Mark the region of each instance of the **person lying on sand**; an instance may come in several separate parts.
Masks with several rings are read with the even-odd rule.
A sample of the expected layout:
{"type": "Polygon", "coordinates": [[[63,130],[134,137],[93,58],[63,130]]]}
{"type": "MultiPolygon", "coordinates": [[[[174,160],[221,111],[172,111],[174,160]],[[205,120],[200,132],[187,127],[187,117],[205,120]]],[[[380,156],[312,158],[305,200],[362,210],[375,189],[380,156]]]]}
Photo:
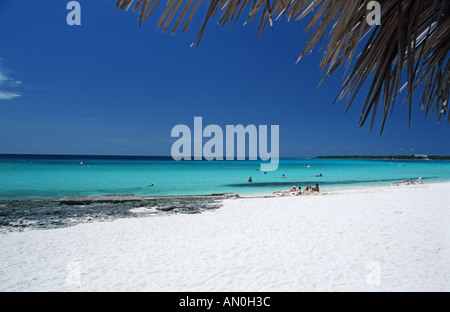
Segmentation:
{"type": "MultiPolygon", "coordinates": [[[[287,193],[296,192],[298,191],[296,186],[292,186],[294,187],[291,190],[287,191],[278,191],[272,193],[274,194],[283,194],[287,193]]],[[[299,189],[301,192],[301,187],[299,189]]]]}
{"type": "Polygon", "coordinates": [[[413,179],[413,178],[409,180],[398,182],[394,182],[390,185],[396,186],[403,185],[412,185],[421,184],[422,182],[422,177],[417,178],[419,179],[413,179]]]}

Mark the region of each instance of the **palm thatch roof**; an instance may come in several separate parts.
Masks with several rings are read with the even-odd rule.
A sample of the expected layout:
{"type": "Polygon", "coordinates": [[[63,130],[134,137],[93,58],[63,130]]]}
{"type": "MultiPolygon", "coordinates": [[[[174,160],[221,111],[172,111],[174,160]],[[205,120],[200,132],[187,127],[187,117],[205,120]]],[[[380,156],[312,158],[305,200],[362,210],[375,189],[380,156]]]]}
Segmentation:
{"type": "MultiPolygon", "coordinates": [[[[409,118],[411,122],[412,96],[418,89],[422,94],[419,107],[425,111],[425,116],[434,112],[438,121],[447,116],[450,125],[450,115],[448,110],[450,75],[450,64],[448,54],[450,46],[450,0],[378,0],[381,7],[381,25],[370,26],[366,18],[369,11],[370,0],[203,0],[209,6],[204,21],[195,41],[197,47],[202,37],[206,26],[211,18],[218,16],[218,24],[224,27],[228,24],[234,25],[243,15],[246,22],[251,22],[258,16],[259,22],[258,36],[269,25],[274,27],[274,21],[283,18],[289,20],[299,20],[311,15],[305,31],[311,32],[310,38],[301,54],[299,60],[311,51],[325,38],[325,52],[320,65],[325,72],[325,79],[342,66],[351,70],[343,84],[342,90],[336,100],[349,99],[348,111],[365,81],[372,81],[364,104],[359,122],[362,127],[370,116],[372,129],[378,110],[382,113],[381,131],[383,131],[387,116],[392,110],[401,93],[406,93],[405,99],[409,105],[409,118]]],[[[163,3],[159,0],[117,0],[116,8],[139,10],[139,25],[153,14],[158,7],[163,7],[157,11],[162,13],[156,25],[164,31],[171,25],[171,32],[175,33],[184,20],[182,31],[186,31],[202,0],[167,0],[163,3]]]]}

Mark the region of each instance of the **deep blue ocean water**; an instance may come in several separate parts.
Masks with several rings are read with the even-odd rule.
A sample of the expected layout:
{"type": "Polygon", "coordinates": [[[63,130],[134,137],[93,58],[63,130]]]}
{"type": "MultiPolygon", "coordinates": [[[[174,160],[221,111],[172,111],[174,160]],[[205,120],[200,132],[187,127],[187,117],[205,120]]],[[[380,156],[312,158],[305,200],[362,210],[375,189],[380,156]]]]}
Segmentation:
{"type": "Polygon", "coordinates": [[[126,157],[82,156],[0,155],[0,199],[27,199],[114,194],[131,194],[143,196],[182,195],[201,195],[215,193],[236,193],[242,195],[270,194],[274,191],[289,189],[294,185],[303,187],[319,183],[322,190],[372,185],[389,185],[393,182],[412,178],[423,177],[424,183],[436,181],[450,180],[450,162],[438,161],[343,160],[311,159],[281,159],[279,170],[265,174],[259,171],[259,161],[185,161],[177,162],[168,157],[126,157]],[[248,183],[249,176],[253,178],[253,183],[248,183]],[[315,177],[321,173],[324,177],[315,177]]]}

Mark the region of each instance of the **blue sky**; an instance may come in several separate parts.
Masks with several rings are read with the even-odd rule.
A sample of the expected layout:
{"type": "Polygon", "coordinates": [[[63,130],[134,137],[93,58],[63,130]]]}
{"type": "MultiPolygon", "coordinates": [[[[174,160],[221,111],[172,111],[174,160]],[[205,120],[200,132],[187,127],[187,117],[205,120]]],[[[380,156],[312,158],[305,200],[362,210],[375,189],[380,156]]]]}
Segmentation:
{"type": "Polygon", "coordinates": [[[337,73],[318,88],[322,76],[319,66],[321,56],[319,50],[296,64],[295,63],[308,37],[303,32],[305,22],[276,22],[273,31],[267,30],[256,40],[257,22],[244,27],[238,22],[232,32],[229,27],[223,30],[213,22],[209,25],[198,50],[190,47],[201,25],[206,8],[202,7],[186,33],[180,32],[173,36],[155,29],[156,17],[151,18],[139,28],[136,14],[132,12],[114,12],[115,0],[81,0],[82,26],[67,26],[66,0],[28,1],[25,6],[21,1],[0,0],[0,153],[95,154],[128,155],[170,155],[170,148],[175,139],[170,137],[171,128],[178,124],[193,125],[193,116],[203,116],[203,124],[233,125],[237,124],[280,125],[280,156],[308,156],[346,154],[417,154],[450,155],[450,135],[445,121],[439,125],[433,115],[424,121],[424,114],[414,106],[411,130],[408,127],[407,106],[397,103],[394,113],[389,119],[383,137],[379,135],[379,121],[371,133],[369,125],[359,128],[358,121],[365,93],[361,94],[346,116],[346,102],[332,103],[341,87],[343,73],[337,73]]]}

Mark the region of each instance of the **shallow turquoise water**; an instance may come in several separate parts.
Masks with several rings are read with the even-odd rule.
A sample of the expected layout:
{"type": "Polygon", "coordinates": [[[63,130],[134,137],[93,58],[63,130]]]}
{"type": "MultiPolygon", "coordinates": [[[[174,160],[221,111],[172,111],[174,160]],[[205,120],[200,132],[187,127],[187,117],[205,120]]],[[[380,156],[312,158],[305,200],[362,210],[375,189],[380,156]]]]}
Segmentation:
{"type": "Polygon", "coordinates": [[[218,193],[237,193],[241,195],[260,194],[269,194],[274,191],[288,189],[294,185],[303,187],[319,183],[322,189],[326,189],[372,185],[388,185],[392,182],[414,178],[423,177],[425,182],[450,180],[450,162],[426,161],[327,160],[321,159],[281,159],[279,170],[265,174],[257,171],[260,163],[251,161],[197,162],[193,161],[177,162],[172,160],[152,159],[95,158],[78,156],[74,157],[24,157],[2,156],[0,160],[0,199],[58,198],[63,196],[117,194],[130,194],[147,196],[160,195],[192,195],[218,193]],[[249,176],[253,178],[253,183],[248,183],[249,176]],[[322,172],[323,178],[315,177],[322,172]],[[283,173],[286,177],[282,178],[283,173]]]}

